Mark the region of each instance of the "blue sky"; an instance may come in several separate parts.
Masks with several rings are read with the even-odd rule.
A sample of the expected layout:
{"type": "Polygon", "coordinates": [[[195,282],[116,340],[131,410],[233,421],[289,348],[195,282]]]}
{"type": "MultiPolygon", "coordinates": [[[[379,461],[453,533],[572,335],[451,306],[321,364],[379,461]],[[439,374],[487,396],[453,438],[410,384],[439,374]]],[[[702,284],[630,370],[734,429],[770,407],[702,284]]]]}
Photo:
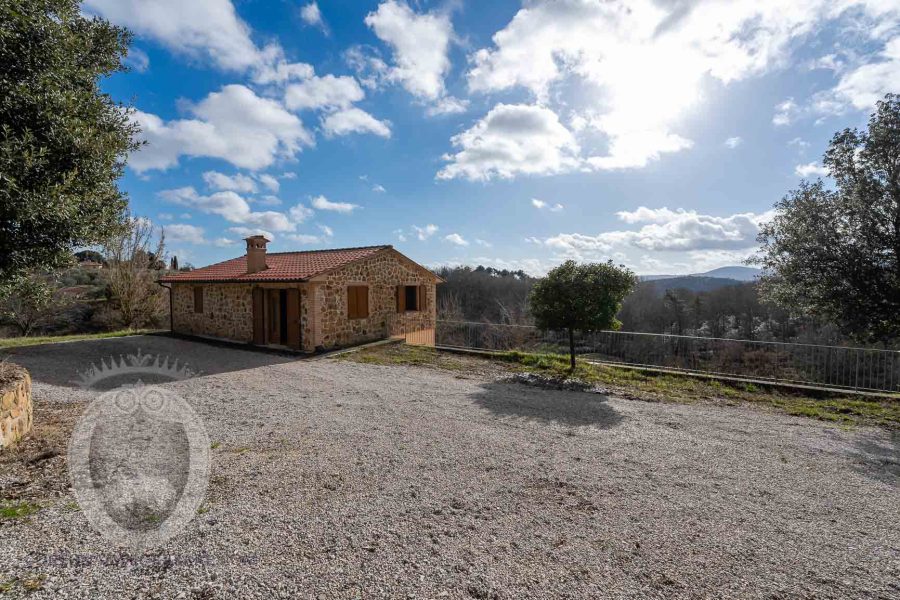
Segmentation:
{"type": "Polygon", "coordinates": [[[652,0],[484,2],[213,0],[86,0],[84,10],[130,28],[136,36],[128,61],[133,70],[110,78],[103,86],[114,98],[134,105],[147,145],[131,157],[122,186],[130,195],[133,212],[165,228],[170,252],[198,266],[241,255],[244,236],[261,231],[272,237],[271,251],[390,243],[423,264],[482,264],[541,273],[564,259],[614,260],[642,273],[691,273],[740,262],[753,251],[755,234],[774,203],[802,179],[822,176],[820,156],[836,129],[864,125],[877,97],[900,88],[900,0],[652,0]]]}

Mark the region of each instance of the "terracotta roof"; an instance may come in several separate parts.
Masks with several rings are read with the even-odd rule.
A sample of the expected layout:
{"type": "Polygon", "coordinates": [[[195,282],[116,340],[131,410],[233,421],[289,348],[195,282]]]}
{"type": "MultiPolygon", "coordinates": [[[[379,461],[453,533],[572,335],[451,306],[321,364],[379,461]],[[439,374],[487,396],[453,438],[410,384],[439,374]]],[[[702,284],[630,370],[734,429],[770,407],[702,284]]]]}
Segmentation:
{"type": "Polygon", "coordinates": [[[254,282],[277,281],[302,281],[350,263],[373,255],[383,250],[393,248],[389,245],[309,251],[270,253],[266,255],[267,269],[253,274],[247,274],[246,256],[240,257],[182,273],[163,276],[160,282],[254,282]]]}

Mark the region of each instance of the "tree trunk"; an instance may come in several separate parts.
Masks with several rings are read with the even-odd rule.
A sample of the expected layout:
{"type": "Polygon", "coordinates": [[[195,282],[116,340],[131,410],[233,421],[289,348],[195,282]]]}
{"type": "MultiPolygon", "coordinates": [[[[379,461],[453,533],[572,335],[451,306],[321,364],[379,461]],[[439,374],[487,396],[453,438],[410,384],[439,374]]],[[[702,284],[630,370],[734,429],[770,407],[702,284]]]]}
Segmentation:
{"type": "Polygon", "coordinates": [[[568,329],[569,335],[570,361],[570,371],[574,373],[576,366],[575,349],[574,332],[575,331],[571,328],[568,329]]]}

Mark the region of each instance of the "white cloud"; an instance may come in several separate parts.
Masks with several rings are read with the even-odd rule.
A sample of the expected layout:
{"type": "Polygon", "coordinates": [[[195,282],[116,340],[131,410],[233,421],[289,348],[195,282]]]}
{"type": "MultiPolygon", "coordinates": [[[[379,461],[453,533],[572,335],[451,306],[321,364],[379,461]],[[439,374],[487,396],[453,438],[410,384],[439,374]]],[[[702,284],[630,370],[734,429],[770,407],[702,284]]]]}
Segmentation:
{"type": "Polygon", "coordinates": [[[387,191],[386,190],[383,186],[379,184],[375,184],[372,188],[372,191],[376,193],[384,193],[387,191]]]}
{"type": "Polygon", "coordinates": [[[174,215],[170,213],[159,213],[158,215],[158,219],[170,221],[174,219],[174,215]]]}
{"type": "Polygon", "coordinates": [[[174,52],[194,58],[210,60],[224,70],[243,71],[258,65],[261,61],[260,52],[251,40],[250,29],[238,16],[230,0],[85,0],[85,7],[90,11],[101,15],[113,22],[127,27],[138,35],[152,37],[174,52]]]}
{"type": "Polygon", "coordinates": [[[554,112],[542,106],[498,104],[481,120],[468,130],[454,136],[450,141],[459,151],[444,157],[449,163],[442,168],[436,176],[440,179],[462,178],[485,181],[495,177],[510,178],[520,174],[551,174],[575,169],[579,164],[579,147],[573,135],[562,125],[554,112]]]}
{"type": "Polygon", "coordinates": [[[358,205],[342,202],[333,202],[329,200],[323,195],[320,195],[312,199],[311,203],[313,207],[318,210],[340,212],[338,213],[351,214],[355,209],[360,208],[358,205]]]}
{"type": "Polygon", "coordinates": [[[447,96],[438,100],[426,109],[427,116],[438,116],[464,113],[468,110],[469,104],[468,100],[456,98],[451,96],[447,96]]]}
{"type": "Polygon", "coordinates": [[[321,29],[324,34],[328,35],[328,28],[322,16],[317,2],[314,1],[309,4],[305,5],[301,8],[300,15],[303,21],[308,25],[321,29]]]}
{"type": "Polygon", "coordinates": [[[761,223],[771,220],[772,213],[741,213],[723,217],[702,214],[681,209],[673,211],[665,207],[658,209],[640,207],[636,210],[617,213],[620,219],[631,224],[645,223],[639,230],[622,230],[605,232],[595,235],[586,235],[578,233],[565,233],[543,240],[543,244],[564,254],[574,256],[608,254],[614,250],[629,247],[651,251],[745,250],[754,246],[761,223]]]}
{"type": "MultiPolygon", "coordinates": [[[[822,30],[824,24],[845,15],[857,22],[862,13],[875,24],[884,23],[887,12],[898,9],[895,0],[805,0],[793,3],[776,0],[702,0],[697,2],[648,0],[534,0],[526,2],[505,27],[493,35],[491,45],[472,53],[467,78],[470,91],[492,93],[518,88],[528,89],[541,104],[558,99],[573,79],[583,91],[577,101],[593,108],[574,120],[603,134],[609,146],[606,154],[587,159],[593,169],[640,168],[663,154],[691,148],[691,141],[675,132],[689,111],[696,110],[704,98],[704,82],[710,78],[725,84],[757,76],[789,63],[797,40],[822,30]]],[[[894,68],[883,67],[864,79],[883,81],[894,68]]]]}
{"type": "Polygon", "coordinates": [[[278,206],[282,204],[282,201],[277,196],[271,195],[265,195],[260,197],[254,198],[250,200],[252,203],[264,206],[278,206]]]}
{"type": "Polygon", "coordinates": [[[165,226],[163,229],[167,242],[199,244],[207,244],[208,242],[204,236],[204,228],[187,224],[171,224],[165,226]]]}
{"type": "Polygon", "coordinates": [[[150,67],[150,59],[146,52],[134,46],[128,47],[127,55],[124,62],[129,68],[136,72],[143,73],[150,67]]]}
{"type": "Polygon", "coordinates": [[[322,119],[322,126],[326,136],[340,136],[355,133],[369,133],[386,138],[391,136],[390,122],[386,121],[380,121],[368,113],[356,107],[353,107],[329,114],[322,119]]]}
{"type": "Polygon", "coordinates": [[[900,79],[900,34],[886,43],[874,62],[867,62],[843,74],[836,86],[829,92],[816,98],[816,107],[820,112],[831,113],[839,113],[848,106],[858,110],[871,111],[877,101],[882,99],[886,93],[898,91],[897,83],[900,79]]]}
{"type": "Polygon", "coordinates": [[[458,246],[462,246],[464,247],[469,245],[469,242],[463,238],[460,234],[456,233],[452,233],[444,237],[444,240],[452,243],[458,246]]]}
{"type": "Polygon", "coordinates": [[[812,176],[826,176],[828,173],[827,169],[816,162],[809,162],[811,163],[798,165],[795,168],[795,172],[799,177],[808,178],[812,176]]]}
{"type": "Polygon", "coordinates": [[[682,215],[686,213],[683,210],[673,211],[665,207],[657,209],[652,209],[642,206],[633,211],[620,211],[616,213],[617,217],[626,223],[632,224],[639,223],[666,223],[677,219],[682,215]]]}
{"type": "Polygon", "coordinates": [[[277,193],[280,189],[280,183],[277,178],[271,175],[267,174],[261,174],[257,176],[260,183],[261,183],[268,189],[273,192],[277,193]]]}
{"type": "Polygon", "coordinates": [[[404,229],[398,229],[393,232],[397,237],[398,241],[402,242],[406,242],[407,238],[403,230],[404,229]]]}
{"type": "Polygon", "coordinates": [[[335,76],[329,74],[321,77],[313,76],[298,83],[288,85],[285,90],[285,106],[291,110],[316,109],[344,109],[365,97],[365,93],[355,79],[349,76],[335,76]]]}
{"type": "Polygon", "coordinates": [[[487,248],[492,248],[493,244],[485,240],[476,238],[475,240],[474,240],[477,245],[487,248]]]}
{"type": "Polygon", "coordinates": [[[421,227],[414,225],[412,227],[413,232],[420,241],[425,241],[438,231],[438,226],[431,224],[427,224],[425,227],[421,227]]]}
{"type": "Polygon", "coordinates": [[[297,178],[297,174],[294,172],[285,172],[278,176],[282,179],[286,179],[290,180],[295,179],[297,178]]]}
{"type": "Polygon", "coordinates": [[[216,214],[233,223],[249,225],[276,231],[293,231],[295,226],[288,217],[281,213],[273,211],[266,211],[256,212],[252,211],[248,202],[240,195],[232,191],[220,191],[207,196],[203,196],[197,193],[193,186],[167,190],[159,193],[160,197],[172,203],[193,208],[208,214],[216,214]]]}
{"type": "Polygon", "coordinates": [[[196,118],[164,121],[156,115],[136,111],[132,117],[141,125],[141,136],[148,144],[129,156],[129,166],[139,173],[154,169],[164,170],[177,165],[181,156],[220,158],[237,167],[255,170],[270,167],[279,157],[292,158],[305,145],[313,145],[314,139],[296,116],[288,112],[275,101],[257,96],[253,91],[243,85],[229,85],[209,95],[198,104],[188,106],[187,110],[196,118]]]}
{"type": "Polygon", "coordinates": [[[731,149],[735,149],[743,143],[743,139],[739,136],[734,136],[726,139],[724,143],[726,147],[731,149]]]}
{"type": "Polygon", "coordinates": [[[299,202],[298,204],[291,208],[288,213],[292,221],[296,223],[303,223],[314,215],[314,211],[299,202]]]}
{"type": "Polygon", "coordinates": [[[552,212],[561,212],[564,208],[562,204],[558,203],[551,205],[544,201],[536,198],[532,198],[531,202],[534,207],[540,210],[545,209],[545,208],[552,212]]]}
{"type": "Polygon", "coordinates": [[[330,227],[323,225],[319,225],[318,227],[321,232],[321,235],[304,234],[289,234],[285,237],[290,240],[302,244],[325,244],[329,242],[333,236],[333,231],[330,227]]]}
{"type": "Polygon", "coordinates": [[[799,111],[799,107],[793,98],[788,98],[777,105],[776,105],[772,123],[777,126],[785,126],[791,124],[797,116],[799,111]]]}
{"type": "Polygon", "coordinates": [[[453,29],[448,15],[435,13],[419,14],[410,9],[406,3],[393,0],[387,0],[379,5],[377,10],[366,15],[365,22],[374,32],[376,36],[392,48],[394,64],[388,74],[389,79],[398,82],[413,95],[428,100],[439,100],[444,94],[444,77],[451,64],[447,54],[450,41],[453,35],[453,29]]]}
{"type": "Polygon", "coordinates": [[[390,68],[380,56],[377,49],[368,46],[356,45],[347,49],[343,54],[344,61],[355,71],[360,82],[366,89],[377,89],[383,86],[388,80],[390,68]]]}
{"type": "MultiPolygon", "coordinates": [[[[239,236],[242,238],[250,237],[256,235],[262,235],[270,241],[274,241],[276,237],[273,233],[260,228],[252,227],[242,227],[232,227],[228,229],[229,232],[239,236]]],[[[237,241],[233,242],[237,244],[237,241]]]]}
{"type": "Polygon", "coordinates": [[[138,35],[154,39],[173,52],[195,61],[208,62],[225,71],[252,74],[255,81],[261,84],[282,83],[288,80],[310,76],[312,71],[308,64],[288,62],[280,45],[273,44],[260,48],[253,43],[251,29],[238,15],[231,0],[85,0],[84,7],[90,14],[98,14],[119,25],[125,26],[138,35]]]}
{"type": "Polygon", "coordinates": [[[215,239],[211,242],[213,246],[220,247],[227,247],[238,244],[239,240],[232,239],[224,237],[220,237],[215,239]]]}
{"type": "Polygon", "coordinates": [[[236,174],[231,176],[215,171],[208,171],[203,173],[202,177],[207,186],[215,190],[229,190],[244,193],[255,193],[257,190],[257,185],[253,178],[242,174],[236,174]]]}

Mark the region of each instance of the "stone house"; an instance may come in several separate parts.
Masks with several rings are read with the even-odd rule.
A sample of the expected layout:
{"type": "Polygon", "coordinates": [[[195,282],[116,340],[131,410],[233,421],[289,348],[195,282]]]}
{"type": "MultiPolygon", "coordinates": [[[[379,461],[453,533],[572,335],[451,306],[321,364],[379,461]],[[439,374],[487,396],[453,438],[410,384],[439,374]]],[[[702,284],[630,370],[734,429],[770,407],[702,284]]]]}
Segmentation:
{"type": "Polygon", "coordinates": [[[244,256],[190,271],[163,276],[159,282],[169,290],[172,332],[181,334],[309,352],[342,347],[390,337],[402,337],[413,343],[433,345],[436,314],[436,284],[442,281],[437,275],[403,255],[390,245],[297,252],[266,253],[267,238],[253,236],[246,239],[248,252],[244,256]]]}

